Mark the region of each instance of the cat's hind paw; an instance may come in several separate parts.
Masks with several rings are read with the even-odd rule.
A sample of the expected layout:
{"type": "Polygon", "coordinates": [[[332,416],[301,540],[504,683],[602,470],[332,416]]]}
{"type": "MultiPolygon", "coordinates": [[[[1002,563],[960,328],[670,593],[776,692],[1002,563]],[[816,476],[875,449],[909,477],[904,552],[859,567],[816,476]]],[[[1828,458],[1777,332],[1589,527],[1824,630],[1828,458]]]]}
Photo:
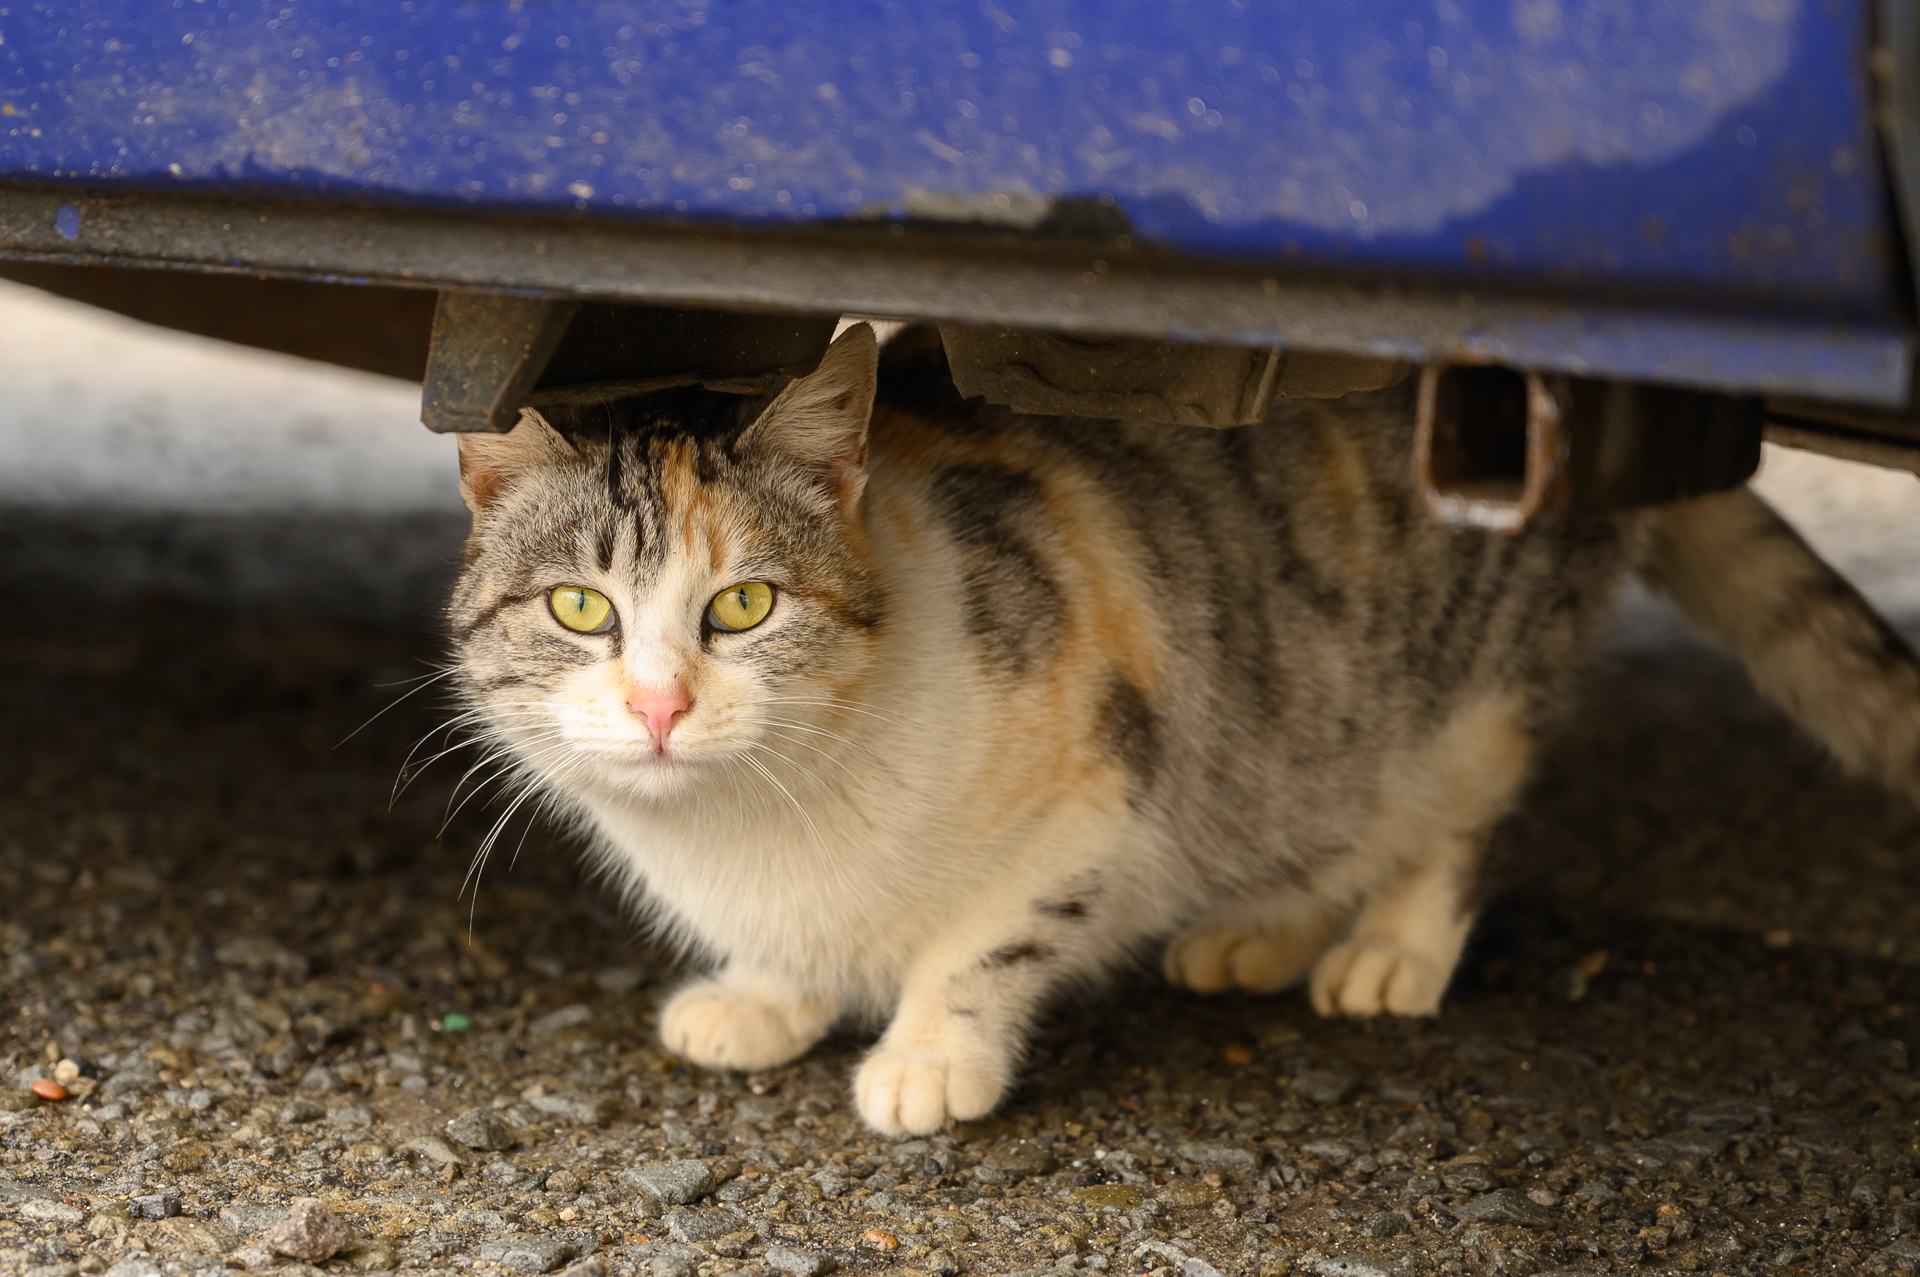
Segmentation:
{"type": "Polygon", "coordinates": [[[667,1003],[661,1015],[661,1037],[668,1050],[699,1066],[718,1069],[758,1070],[784,1064],[803,1053],[823,1037],[835,1018],[833,1009],[817,998],[784,999],[765,988],[718,979],[705,979],[684,986],[667,1003]]]}
{"type": "Polygon", "coordinates": [[[1408,1016],[1435,1016],[1452,975],[1453,963],[1442,964],[1386,939],[1353,939],[1334,946],[1315,964],[1309,986],[1312,1003],[1320,1015],[1365,1017],[1386,1013],[1408,1016]]]}
{"type": "Polygon", "coordinates": [[[907,1048],[882,1041],[860,1066],[855,1081],[855,1097],[861,1117],[872,1129],[891,1136],[928,1134],[940,1130],[949,1120],[962,1121],[983,1117],[995,1107],[1005,1090],[1008,1072],[985,1061],[958,1057],[935,1048],[907,1048]]]}
{"type": "Polygon", "coordinates": [[[1275,934],[1255,933],[1232,926],[1201,926],[1184,933],[1172,940],[1163,959],[1167,981],[1205,994],[1237,989],[1255,993],[1275,993],[1298,980],[1306,971],[1318,951],[1321,937],[1282,933],[1275,934]]]}

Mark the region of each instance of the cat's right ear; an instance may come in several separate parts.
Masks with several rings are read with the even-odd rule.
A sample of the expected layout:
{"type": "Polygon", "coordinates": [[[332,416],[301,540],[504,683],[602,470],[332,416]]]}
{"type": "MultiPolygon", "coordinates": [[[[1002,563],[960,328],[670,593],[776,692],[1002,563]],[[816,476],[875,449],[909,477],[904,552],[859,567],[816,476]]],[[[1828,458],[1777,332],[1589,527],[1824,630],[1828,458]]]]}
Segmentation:
{"type": "Polygon", "coordinates": [[[457,436],[462,498],[467,507],[477,516],[493,505],[527,472],[577,457],[575,450],[537,411],[525,408],[513,431],[505,433],[462,433],[457,436]]]}

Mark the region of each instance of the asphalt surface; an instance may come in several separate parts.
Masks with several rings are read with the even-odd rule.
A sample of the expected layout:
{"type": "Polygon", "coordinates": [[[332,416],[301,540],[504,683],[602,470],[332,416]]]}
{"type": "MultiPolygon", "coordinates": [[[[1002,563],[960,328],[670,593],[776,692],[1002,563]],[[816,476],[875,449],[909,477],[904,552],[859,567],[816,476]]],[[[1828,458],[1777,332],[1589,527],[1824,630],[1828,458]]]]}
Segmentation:
{"type": "MultiPolygon", "coordinates": [[[[458,513],[398,472],[430,481],[443,453],[347,432],[338,447],[412,494],[359,503],[300,488],[302,468],[263,444],[245,502],[196,489],[192,394],[167,382],[180,413],[151,412],[185,478],[167,500],[133,500],[86,448],[49,449],[30,411],[0,423],[0,461],[39,448],[37,487],[0,493],[0,775],[0,1271],[145,1276],[252,1268],[690,1274],[823,1271],[1205,1273],[1369,1277],[1408,1274],[1911,1272],[1920,1262],[1920,1035],[1920,815],[1837,773],[1718,656],[1685,638],[1655,605],[1633,600],[1496,852],[1497,886],[1442,1016],[1422,1023],[1321,1021],[1300,996],[1195,998],[1140,970],[1048,1019],[1021,1086],[998,1116],[926,1141],[880,1141],[857,1126],[845,1087],[866,1039],[842,1035],[794,1066],[754,1076],[709,1075],[664,1055],[651,1036],[657,1005],[676,977],[559,839],[538,825],[464,888],[469,854],[503,811],[485,792],[446,821],[464,756],[442,758],[391,799],[406,757],[448,714],[427,692],[374,717],[437,657],[431,610],[457,555],[458,513]]],[[[1914,479],[1776,458],[1767,479],[1785,506],[1913,631],[1914,479]]]]}

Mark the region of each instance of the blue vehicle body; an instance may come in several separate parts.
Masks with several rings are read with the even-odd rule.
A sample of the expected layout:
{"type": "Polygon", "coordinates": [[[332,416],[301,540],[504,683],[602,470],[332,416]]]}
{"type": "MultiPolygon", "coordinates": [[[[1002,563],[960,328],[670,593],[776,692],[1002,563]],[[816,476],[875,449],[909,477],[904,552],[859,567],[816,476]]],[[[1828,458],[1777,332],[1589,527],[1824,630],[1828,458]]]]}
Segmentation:
{"type": "Polygon", "coordinates": [[[1004,8],[993,0],[727,0],[459,3],[437,0],[80,0],[0,9],[0,181],[271,196],[596,219],[716,222],[767,230],[876,218],[983,223],[1044,235],[1069,211],[1176,257],[1354,278],[1451,281],[1569,299],[1576,304],[1645,316],[1647,322],[1542,336],[1544,345],[1585,344],[1591,370],[1643,376],[1649,363],[1612,350],[1662,344],[1683,381],[1790,388],[1800,359],[1808,388],[1868,402],[1904,402],[1911,348],[1899,234],[1874,123],[1872,10],[1864,0],[1296,0],[1053,0],[1004,8]],[[1728,316],[1733,326],[1662,324],[1669,312],[1728,316]]]}

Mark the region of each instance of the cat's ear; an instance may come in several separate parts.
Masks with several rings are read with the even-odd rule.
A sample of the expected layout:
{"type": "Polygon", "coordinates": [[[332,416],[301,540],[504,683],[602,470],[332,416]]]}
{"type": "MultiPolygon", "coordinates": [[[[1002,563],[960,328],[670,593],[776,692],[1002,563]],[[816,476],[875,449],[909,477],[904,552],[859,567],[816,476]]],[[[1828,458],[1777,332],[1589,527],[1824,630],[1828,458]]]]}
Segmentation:
{"type": "Polygon", "coordinates": [[[833,342],[814,372],[793,382],[779,395],[748,432],[745,442],[750,448],[772,450],[804,465],[818,476],[827,491],[848,508],[857,503],[866,481],[867,435],[877,384],[878,343],[870,325],[858,322],[833,342]]]}
{"type": "Polygon", "coordinates": [[[494,504],[527,472],[577,457],[574,448],[533,409],[523,409],[521,418],[512,431],[505,433],[462,433],[457,435],[462,499],[476,516],[494,504]]]}

